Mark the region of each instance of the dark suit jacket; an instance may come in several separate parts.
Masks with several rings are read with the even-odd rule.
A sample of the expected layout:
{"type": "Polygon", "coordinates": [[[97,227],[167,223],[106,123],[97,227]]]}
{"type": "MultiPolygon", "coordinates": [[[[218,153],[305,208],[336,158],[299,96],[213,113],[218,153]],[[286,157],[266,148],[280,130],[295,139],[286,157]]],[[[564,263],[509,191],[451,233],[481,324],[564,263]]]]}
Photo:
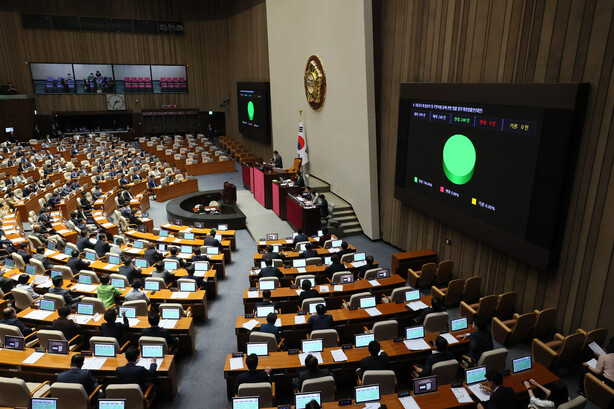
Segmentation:
{"type": "Polygon", "coordinates": [[[329,279],[332,278],[333,274],[336,272],[345,271],[346,269],[345,265],[341,263],[333,263],[327,267],[324,271],[324,273],[329,279]]]}
{"type": "Polygon", "coordinates": [[[235,386],[235,392],[238,393],[238,389],[241,384],[246,383],[251,383],[270,382],[270,378],[268,374],[263,370],[249,370],[238,375],[236,379],[235,386]]]}
{"type": "Polygon", "coordinates": [[[320,295],[317,290],[316,290],[312,288],[310,290],[306,291],[302,291],[298,298],[297,302],[299,307],[300,308],[302,304],[303,300],[310,298],[320,297],[320,295]]]}
{"type": "Polygon", "coordinates": [[[85,237],[81,236],[77,239],[76,245],[81,253],[82,252],[87,248],[92,249],[96,248],[95,247],[95,246],[89,239],[89,237],[85,237]]]}
{"type": "Polygon", "coordinates": [[[293,246],[300,242],[305,242],[309,241],[309,237],[306,234],[302,233],[303,234],[299,234],[294,238],[293,242],[293,246]]]}
{"type": "Polygon", "coordinates": [[[67,371],[58,374],[57,379],[58,382],[71,383],[77,383],[83,385],[88,395],[92,393],[96,387],[97,383],[96,379],[92,376],[89,370],[85,370],[74,368],[72,368],[67,371]]]}
{"type": "Polygon", "coordinates": [[[490,396],[490,398],[486,405],[485,404],[486,409],[515,409],[515,394],[513,389],[509,387],[499,386],[490,396]]]}
{"type": "Polygon", "coordinates": [[[125,366],[116,368],[118,379],[118,383],[122,384],[133,383],[138,383],[144,393],[146,392],[145,385],[145,377],[152,377],[156,375],[157,364],[151,363],[149,370],[142,367],[129,362],[125,366]]]}
{"type": "Polygon", "coordinates": [[[72,305],[76,303],[78,301],[77,298],[73,298],[68,290],[58,287],[52,287],[49,289],[49,293],[61,295],[64,299],[66,304],[68,305],[72,305]]]}
{"type": "Polygon", "coordinates": [[[281,337],[281,332],[279,328],[272,324],[267,323],[260,325],[260,332],[269,333],[275,335],[278,342],[280,341],[281,337]]]}
{"type": "Polygon", "coordinates": [[[130,265],[130,266],[123,265],[119,267],[119,274],[121,274],[125,276],[131,284],[134,279],[139,277],[140,275],[141,270],[140,269],[136,269],[134,266],[130,265]]]}
{"type": "Polygon", "coordinates": [[[300,258],[304,258],[319,257],[318,253],[316,250],[312,249],[308,250],[306,250],[300,253],[300,258]]]}
{"type": "Polygon", "coordinates": [[[362,377],[363,373],[368,370],[387,370],[389,366],[389,357],[385,352],[381,352],[378,356],[374,356],[370,355],[362,359],[360,363],[360,368],[358,372],[358,376],[362,377]]]}
{"type": "Polygon", "coordinates": [[[89,263],[83,260],[78,257],[70,257],[67,262],[67,266],[71,268],[73,274],[78,274],[80,270],[89,268],[89,263]]]}
{"type": "Polygon", "coordinates": [[[493,343],[491,333],[488,331],[477,331],[472,333],[471,333],[469,337],[470,343],[469,355],[474,363],[477,363],[479,359],[483,352],[493,350],[493,343]]]}
{"type": "Polygon", "coordinates": [[[53,330],[57,330],[61,331],[68,340],[72,339],[74,336],[78,335],[81,331],[81,326],[73,321],[63,317],[59,317],[53,321],[51,327],[53,330]]]}
{"type": "Polygon", "coordinates": [[[448,360],[454,359],[454,357],[451,353],[447,352],[441,352],[439,353],[435,353],[428,356],[425,361],[425,365],[423,370],[420,374],[421,377],[431,375],[432,367],[435,363],[442,362],[448,360]]]}
{"type": "Polygon", "coordinates": [[[160,253],[155,249],[146,249],[144,253],[144,257],[147,261],[150,266],[154,264],[154,263],[163,258],[162,254],[160,253]]]}
{"type": "Polygon", "coordinates": [[[330,372],[326,369],[318,368],[315,372],[308,369],[306,369],[300,372],[298,377],[294,379],[294,383],[298,390],[301,390],[302,385],[305,380],[313,379],[330,375],[330,372]]]}
{"type": "Polygon", "coordinates": [[[32,332],[31,328],[27,327],[17,318],[12,318],[14,319],[3,319],[0,323],[1,324],[9,325],[18,327],[22,333],[24,337],[28,335],[32,332]]]}
{"type": "Polygon", "coordinates": [[[116,323],[110,323],[106,322],[101,324],[101,332],[102,336],[107,337],[112,337],[116,339],[121,347],[125,342],[124,337],[124,332],[129,329],[128,319],[124,315],[123,323],[114,322],[116,323]]]}
{"type": "Polygon", "coordinates": [[[167,329],[159,327],[151,327],[143,329],[141,335],[143,336],[158,337],[165,338],[168,345],[173,347],[177,342],[177,338],[173,337],[167,329]]]}
{"type": "Polygon", "coordinates": [[[311,327],[311,331],[316,330],[326,329],[330,329],[334,328],[334,324],[333,320],[332,315],[328,314],[322,315],[313,315],[308,319],[307,324],[311,327]]]}
{"type": "Polygon", "coordinates": [[[267,277],[276,277],[281,280],[283,277],[283,273],[277,268],[272,266],[270,267],[263,267],[258,275],[258,278],[267,277]]]}
{"type": "Polygon", "coordinates": [[[268,259],[274,260],[272,259],[279,259],[284,260],[285,256],[279,253],[273,252],[268,252],[264,254],[263,253],[262,260],[264,261],[268,259]]]}
{"type": "Polygon", "coordinates": [[[94,249],[99,257],[104,257],[107,252],[110,252],[110,244],[107,242],[102,240],[98,240],[94,246],[94,249]]]}

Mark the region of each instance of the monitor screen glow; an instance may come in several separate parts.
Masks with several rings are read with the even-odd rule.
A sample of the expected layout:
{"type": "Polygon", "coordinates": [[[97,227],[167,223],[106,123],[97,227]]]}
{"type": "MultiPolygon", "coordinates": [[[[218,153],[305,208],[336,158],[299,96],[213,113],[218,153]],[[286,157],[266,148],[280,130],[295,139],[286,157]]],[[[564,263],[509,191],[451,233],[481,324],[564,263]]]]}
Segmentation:
{"type": "Polygon", "coordinates": [[[483,382],[486,380],[486,366],[477,367],[475,368],[465,370],[465,376],[466,384],[469,385],[476,383],[483,382]]]}
{"type": "Polygon", "coordinates": [[[321,392],[309,392],[307,393],[299,393],[295,394],[295,409],[304,409],[310,401],[315,400],[319,404],[321,404],[321,392]]]}
{"type": "Polygon", "coordinates": [[[376,299],[373,295],[372,297],[368,297],[362,298],[359,300],[360,304],[360,308],[362,309],[375,307],[376,305],[376,299]]]}
{"type": "Polygon", "coordinates": [[[406,339],[411,340],[409,339],[414,339],[423,338],[424,336],[424,327],[422,326],[415,326],[413,327],[407,327],[406,330],[406,339]]]}
{"type": "Polygon", "coordinates": [[[162,310],[161,308],[161,313],[162,319],[167,319],[178,320],[180,317],[180,312],[179,308],[163,308],[162,310]]]}
{"type": "Polygon", "coordinates": [[[259,356],[267,356],[269,352],[268,351],[268,343],[264,343],[248,342],[247,345],[247,354],[248,356],[252,354],[253,353],[259,356]]]}
{"type": "Polygon", "coordinates": [[[375,340],[375,334],[371,333],[367,334],[356,334],[355,337],[355,344],[356,348],[367,347],[371,341],[375,340]]]}
{"type": "Polygon", "coordinates": [[[321,352],[323,351],[323,340],[321,339],[311,339],[307,340],[303,340],[301,341],[302,345],[302,352],[304,353],[321,352]]]}
{"type": "Polygon", "coordinates": [[[378,384],[374,385],[359,386],[355,387],[355,400],[356,404],[368,402],[376,401],[380,400],[380,388],[378,384]]]}
{"type": "Polygon", "coordinates": [[[106,343],[95,343],[94,346],[94,356],[99,357],[115,357],[115,346],[114,344],[106,343]]]}

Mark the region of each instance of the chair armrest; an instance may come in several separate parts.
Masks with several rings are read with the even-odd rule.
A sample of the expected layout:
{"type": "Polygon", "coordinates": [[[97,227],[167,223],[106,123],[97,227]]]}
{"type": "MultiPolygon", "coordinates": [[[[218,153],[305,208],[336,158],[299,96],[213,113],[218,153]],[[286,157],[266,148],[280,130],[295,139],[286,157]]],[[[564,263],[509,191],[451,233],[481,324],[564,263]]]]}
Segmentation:
{"type": "Polygon", "coordinates": [[[349,308],[349,304],[348,301],[347,301],[344,299],[342,299],[342,308],[348,309],[349,308]]]}
{"type": "Polygon", "coordinates": [[[535,337],[532,344],[532,355],[534,360],[540,363],[546,367],[546,368],[550,368],[554,362],[558,354],[550,348],[544,343],[535,337]]]}
{"type": "Polygon", "coordinates": [[[447,288],[441,289],[433,285],[431,288],[431,296],[439,299],[442,300],[444,299],[447,292],[447,288]]]}
{"type": "Polygon", "coordinates": [[[578,330],[577,328],[577,333],[580,333],[586,336],[587,335],[588,335],[587,331],[584,330],[580,328],[578,330]]]}
{"type": "Polygon", "coordinates": [[[105,311],[107,311],[111,309],[116,309],[117,307],[117,305],[115,304],[113,304],[107,308],[106,309],[105,311]]]}
{"type": "Polygon", "coordinates": [[[30,395],[31,397],[35,395],[36,392],[44,386],[50,384],[50,381],[47,380],[40,384],[39,386],[32,390],[30,395]]]}
{"type": "Polygon", "coordinates": [[[82,335],[80,334],[78,334],[76,335],[68,341],[69,344],[74,343],[72,342],[78,339],[81,339],[81,344],[82,342],[82,335]]]}
{"type": "Polygon", "coordinates": [[[11,291],[8,292],[6,292],[2,298],[5,299],[10,299],[6,297],[9,295],[14,298],[11,291]]]}
{"type": "Polygon", "coordinates": [[[518,319],[520,316],[520,314],[518,313],[514,313],[513,315],[513,319],[518,320],[518,319]]]}
{"type": "Polygon", "coordinates": [[[88,407],[92,408],[92,400],[97,393],[102,389],[102,385],[98,385],[94,390],[88,397],[88,407]]]}
{"type": "Polygon", "coordinates": [[[359,373],[356,373],[357,380],[356,384],[358,385],[356,386],[362,386],[362,381],[361,377],[357,374],[359,373]]]}
{"type": "Polygon", "coordinates": [[[309,340],[310,339],[310,335],[308,332],[306,335],[306,339],[309,340]]]}
{"type": "Polygon", "coordinates": [[[186,317],[190,317],[192,315],[192,311],[191,309],[192,307],[191,306],[189,307],[185,310],[186,317]]]}
{"type": "Polygon", "coordinates": [[[30,334],[24,337],[24,341],[25,341],[29,340],[27,339],[35,335],[36,333],[37,335],[38,330],[34,331],[30,334]]]}
{"type": "Polygon", "coordinates": [[[276,390],[275,389],[275,383],[271,381],[272,395],[273,403],[275,403],[276,390]]]}
{"type": "Polygon", "coordinates": [[[512,331],[498,318],[494,317],[492,321],[492,334],[494,339],[500,344],[505,345],[512,331]]]}
{"type": "Polygon", "coordinates": [[[554,340],[560,341],[564,341],[565,338],[566,337],[559,333],[556,333],[554,336],[554,340]]]}
{"type": "Polygon", "coordinates": [[[363,326],[363,327],[365,331],[365,333],[371,333],[371,330],[369,329],[365,326],[363,326]]]}
{"type": "Polygon", "coordinates": [[[393,302],[392,301],[391,297],[387,296],[389,295],[383,294],[382,295],[382,302],[385,299],[389,303],[393,302]]]}
{"type": "Polygon", "coordinates": [[[131,342],[130,341],[126,341],[126,343],[120,347],[120,352],[122,352],[123,353],[127,347],[128,347],[131,342]]]}
{"type": "Polygon", "coordinates": [[[150,408],[156,395],[153,384],[151,384],[147,389],[144,395],[143,396],[143,401],[144,405],[146,408],[150,408]]]}
{"type": "Polygon", "coordinates": [[[278,344],[278,350],[281,351],[285,341],[285,338],[281,338],[280,342],[278,344]]]}

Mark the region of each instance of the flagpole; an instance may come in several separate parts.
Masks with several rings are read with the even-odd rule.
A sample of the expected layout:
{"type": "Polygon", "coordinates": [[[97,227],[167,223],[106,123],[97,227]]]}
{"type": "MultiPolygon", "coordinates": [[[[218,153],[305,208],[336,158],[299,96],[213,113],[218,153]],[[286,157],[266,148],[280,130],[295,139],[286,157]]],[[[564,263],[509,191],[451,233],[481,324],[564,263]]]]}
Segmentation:
{"type": "MultiPolygon", "coordinates": [[[[305,174],[303,161],[301,160],[301,172],[303,176],[303,178],[305,178],[305,174]]],[[[302,109],[299,109],[299,125],[302,121],[302,109]]],[[[302,159],[302,157],[300,158],[302,159]]]]}

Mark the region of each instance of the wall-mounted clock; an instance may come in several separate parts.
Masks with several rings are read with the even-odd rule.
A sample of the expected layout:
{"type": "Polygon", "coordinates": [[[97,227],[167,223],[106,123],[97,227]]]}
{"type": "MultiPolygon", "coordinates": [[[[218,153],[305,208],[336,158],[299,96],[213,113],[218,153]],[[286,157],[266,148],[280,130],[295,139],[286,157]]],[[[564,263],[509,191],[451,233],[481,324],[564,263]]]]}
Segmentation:
{"type": "Polygon", "coordinates": [[[109,94],[106,96],[107,100],[107,109],[110,110],[126,110],[125,97],[123,94],[109,94]]]}

